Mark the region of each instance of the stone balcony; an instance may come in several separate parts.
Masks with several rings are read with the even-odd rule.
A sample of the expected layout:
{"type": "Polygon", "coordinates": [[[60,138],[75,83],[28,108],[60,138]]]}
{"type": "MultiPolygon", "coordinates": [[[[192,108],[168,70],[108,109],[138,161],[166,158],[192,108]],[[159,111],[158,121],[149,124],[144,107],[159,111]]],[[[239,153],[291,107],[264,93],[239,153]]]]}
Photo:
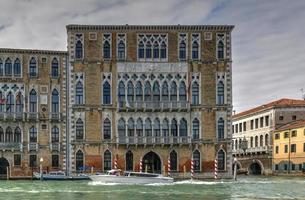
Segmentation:
{"type": "Polygon", "coordinates": [[[18,120],[23,121],[25,118],[25,113],[21,112],[0,112],[0,120],[7,121],[16,121],[18,120]]]}
{"type": "Polygon", "coordinates": [[[249,154],[262,153],[266,153],[271,149],[267,147],[269,146],[261,146],[259,147],[253,147],[246,149],[245,153],[242,149],[233,149],[232,152],[234,155],[243,154],[249,154]]]}
{"type": "Polygon", "coordinates": [[[38,143],[29,143],[28,146],[28,151],[38,151],[38,143]]]}
{"type": "Polygon", "coordinates": [[[192,142],[192,140],[190,136],[187,136],[183,137],[118,137],[116,143],[117,141],[117,144],[136,145],[172,145],[177,144],[181,145],[186,144],[191,144],[192,142]]]}
{"type": "Polygon", "coordinates": [[[129,102],[131,103],[123,102],[119,102],[118,105],[118,111],[185,111],[189,110],[190,106],[188,102],[184,101],[157,101],[143,101],[135,102],[137,101],[133,102],[129,102]]]}
{"type": "Polygon", "coordinates": [[[51,143],[50,145],[50,149],[51,151],[55,151],[59,152],[60,150],[60,144],[58,143],[51,143]]]}
{"type": "Polygon", "coordinates": [[[0,142],[0,150],[5,151],[9,150],[10,151],[22,151],[23,147],[22,143],[14,142],[0,142]]]}

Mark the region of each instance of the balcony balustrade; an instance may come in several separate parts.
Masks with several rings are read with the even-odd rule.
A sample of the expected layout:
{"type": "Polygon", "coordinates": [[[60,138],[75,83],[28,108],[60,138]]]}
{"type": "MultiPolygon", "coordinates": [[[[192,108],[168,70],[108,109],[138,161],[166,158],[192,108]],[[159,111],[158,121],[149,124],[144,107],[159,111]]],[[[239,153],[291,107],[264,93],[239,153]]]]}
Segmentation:
{"type": "Polygon", "coordinates": [[[151,111],[157,110],[164,111],[168,110],[169,111],[173,111],[178,110],[176,111],[186,110],[190,107],[188,102],[184,101],[137,101],[133,102],[119,102],[118,107],[119,111],[133,110],[138,111],[136,110],[151,111]]]}
{"type": "Polygon", "coordinates": [[[49,114],[49,118],[53,121],[60,121],[61,119],[61,114],[57,112],[58,113],[51,113],[49,114]]]}
{"type": "Polygon", "coordinates": [[[253,147],[246,149],[245,153],[242,149],[234,149],[232,150],[233,154],[237,154],[250,153],[257,153],[268,152],[269,148],[268,150],[268,146],[262,146],[258,147],[253,147]]]}
{"type": "Polygon", "coordinates": [[[22,112],[0,112],[0,120],[8,120],[6,121],[13,120],[24,120],[25,116],[24,118],[25,114],[22,112]]]}
{"type": "Polygon", "coordinates": [[[29,143],[28,146],[28,151],[38,151],[38,143],[29,143]]]}
{"type": "Polygon", "coordinates": [[[192,140],[190,136],[180,137],[155,137],[151,136],[153,137],[118,137],[117,139],[117,143],[119,144],[138,145],[162,145],[181,144],[191,144],[192,142],[192,140]]]}
{"type": "Polygon", "coordinates": [[[23,145],[22,147],[22,143],[14,142],[0,142],[0,150],[5,150],[18,151],[22,151],[23,145]]]}
{"type": "Polygon", "coordinates": [[[28,120],[36,120],[34,121],[38,120],[38,113],[36,112],[29,112],[28,115],[28,120]]]}

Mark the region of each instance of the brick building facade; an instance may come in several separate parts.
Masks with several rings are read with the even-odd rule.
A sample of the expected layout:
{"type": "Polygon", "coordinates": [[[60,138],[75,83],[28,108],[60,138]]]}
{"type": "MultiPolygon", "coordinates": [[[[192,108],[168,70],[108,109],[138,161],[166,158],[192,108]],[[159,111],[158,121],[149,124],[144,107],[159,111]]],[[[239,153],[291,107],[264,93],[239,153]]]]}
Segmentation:
{"type": "MultiPolygon", "coordinates": [[[[50,104],[46,111],[42,111],[43,105],[40,101],[52,102],[52,88],[57,87],[60,94],[60,120],[56,121],[59,131],[59,167],[70,172],[91,171],[104,171],[112,168],[116,159],[118,163],[118,167],[125,170],[139,170],[139,163],[141,159],[144,167],[150,172],[161,173],[167,171],[168,159],[171,163],[171,172],[177,174],[190,171],[191,158],[195,164],[194,168],[198,176],[211,176],[214,169],[214,159],[218,158],[218,169],[221,176],[231,175],[231,143],[232,79],[231,34],[234,26],[206,26],[202,25],[188,26],[181,25],[141,26],[67,25],[68,52],[25,50],[10,50],[11,53],[19,53],[23,58],[23,78],[0,78],[0,84],[17,83],[23,84],[25,89],[25,99],[30,98],[30,89],[37,87],[38,103],[37,118],[34,122],[27,120],[32,114],[28,114],[22,123],[29,127],[37,125],[38,142],[35,151],[31,150],[32,144],[26,141],[27,135],[23,133],[22,149],[10,151],[11,156],[3,155],[11,163],[15,152],[22,154],[21,159],[25,169],[29,170],[28,155],[34,152],[38,159],[42,156],[44,160],[44,169],[51,168],[52,155],[56,153],[53,149],[51,130],[55,123],[52,119],[52,113],[45,119],[40,118],[43,112],[50,113],[50,104]],[[61,72],[58,79],[53,79],[50,75],[52,59],[57,56],[61,72]],[[33,71],[30,61],[34,55],[37,59],[39,71],[38,78],[31,79],[26,71],[33,71]],[[43,96],[43,85],[48,88],[43,96]],[[42,62],[42,57],[46,57],[46,63],[42,62]],[[47,126],[46,130],[42,129],[43,123],[47,126]]],[[[1,54],[4,69],[8,50],[2,49],[1,54]]],[[[10,120],[13,127],[18,123],[14,120],[10,120]]],[[[3,130],[9,125],[3,125],[3,130]]],[[[5,109],[4,116],[8,113],[5,109]]],[[[8,124],[7,120],[2,122],[8,124]]]]}

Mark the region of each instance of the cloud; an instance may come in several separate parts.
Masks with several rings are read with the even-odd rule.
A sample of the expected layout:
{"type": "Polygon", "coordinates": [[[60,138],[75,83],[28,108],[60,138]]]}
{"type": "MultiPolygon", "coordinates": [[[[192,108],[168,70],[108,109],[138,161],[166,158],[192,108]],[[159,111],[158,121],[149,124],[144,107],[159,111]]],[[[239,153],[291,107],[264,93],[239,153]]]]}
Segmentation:
{"type": "Polygon", "coordinates": [[[305,71],[305,39],[304,35],[305,29],[305,1],[301,0],[290,1],[286,0],[236,0],[232,1],[224,0],[215,1],[211,0],[204,1],[200,0],[156,0],[152,1],[138,0],[115,0],[111,1],[105,0],[55,0],[51,1],[29,0],[1,0],[0,5],[1,9],[0,16],[0,47],[66,50],[66,32],[65,25],[70,24],[234,24],[233,37],[233,101],[234,109],[239,111],[283,97],[296,98],[301,98],[300,88],[305,88],[305,81],[304,77],[305,71]]]}

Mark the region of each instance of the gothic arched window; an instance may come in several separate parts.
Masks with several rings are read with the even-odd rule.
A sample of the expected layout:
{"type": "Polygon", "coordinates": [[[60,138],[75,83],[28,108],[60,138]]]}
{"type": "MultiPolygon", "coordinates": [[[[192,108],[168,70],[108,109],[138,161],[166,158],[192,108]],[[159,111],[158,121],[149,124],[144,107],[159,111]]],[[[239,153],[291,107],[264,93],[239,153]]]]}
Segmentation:
{"type": "Polygon", "coordinates": [[[144,44],[141,40],[141,42],[139,42],[138,49],[138,58],[140,59],[144,59],[144,44]]]}
{"type": "Polygon", "coordinates": [[[167,57],[167,47],[165,43],[166,42],[162,42],[161,47],[161,59],[166,59],[167,57]]]}
{"type": "Polygon", "coordinates": [[[153,86],[153,101],[155,102],[159,102],[160,100],[160,90],[159,83],[156,81],[153,86]]]}
{"type": "Polygon", "coordinates": [[[52,113],[58,113],[59,111],[59,94],[57,90],[55,88],[52,92],[52,102],[51,106],[52,110],[51,108],[52,113]]]}
{"type": "Polygon", "coordinates": [[[103,103],[104,105],[108,105],[111,104],[111,88],[109,83],[108,82],[107,80],[105,83],[104,81],[103,88],[103,103]]]}
{"type": "Polygon", "coordinates": [[[105,41],[103,45],[103,55],[104,59],[110,59],[111,53],[110,43],[107,41],[105,41]]]}
{"type": "Polygon", "coordinates": [[[140,81],[138,81],[136,85],[136,101],[139,102],[143,101],[143,94],[142,85],[140,81]]]}
{"type": "Polygon", "coordinates": [[[193,121],[193,130],[192,128],[193,135],[192,133],[193,139],[199,139],[199,121],[196,117],[193,121]]]}
{"type": "Polygon", "coordinates": [[[127,85],[127,99],[128,103],[133,103],[134,101],[134,87],[132,82],[130,80],[127,85]]]}
{"type": "Polygon", "coordinates": [[[163,120],[162,127],[162,131],[163,137],[169,137],[169,123],[167,119],[166,118],[163,120]]]}
{"type": "Polygon", "coordinates": [[[83,85],[80,80],[76,85],[76,89],[75,102],[76,105],[80,105],[84,104],[84,102],[83,99],[84,101],[83,94],[84,96],[83,91],[83,85]]]}
{"type": "Polygon", "coordinates": [[[187,135],[187,122],[183,117],[180,121],[179,128],[179,136],[184,137],[188,136],[187,135]]]}
{"type": "Polygon", "coordinates": [[[75,48],[75,58],[78,59],[82,59],[83,57],[83,46],[82,42],[78,40],[76,43],[75,48]]]}
{"type": "Polygon", "coordinates": [[[76,122],[76,140],[83,140],[84,138],[84,125],[83,121],[79,118],[76,122]]]}
{"type": "Polygon", "coordinates": [[[196,149],[193,153],[194,170],[195,171],[199,172],[201,167],[200,160],[201,160],[200,156],[200,152],[196,149]]]}
{"type": "Polygon", "coordinates": [[[170,100],[173,101],[177,101],[177,86],[175,82],[174,81],[171,83],[170,94],[170,100]]]}
{"type": "Polygon", "coordinates": [[[154,136],[158,138],[159,142],[160,140],[161,133],[160,126],[160,122],[158,118],[157,117],[154,121],[154,136]]]}
{"type": "Polygon", "coordinates": [[[145,97],[145,101],[151,101],[151,96],[152,98],[151,93],[151,86],[148,80],[147,82],[146,80],[145,85],[144,93],[145,97]]]}
{"type": "Polygon", "coordinates": [[[133,154],[129,149],[128,152],[126,154],[126,171],[133,171],[133,154]]]}
{"type": "Polygon", "coordinates": [[[178,160],[176,151],[174,150],[173,149],[170,153],[170,170],[173,171],[177,171],[177,160],[178,160]]]}
{"type": "Polygon", "coordinates": [[[118,122],[118,131],[119,141],[121,142],[125,142],[126,134],[125,122],[123,118],[121,118],[118,122]]]}
{"type": "Polygon", "coordinates": [[[21,129],[18,127],[16,127],[14,133],[14,142],[16,143],[20,143],[21,141],[21,129]]]}
{"type": "Polygon", "coordinates": [[[51,135],[51,139],[52,143],[58,143],[59,141],[59,130],[57,126],[55,126],[52,128],[51,135]]]}
{"type": "Polygon", "coordinates": [[[179,59],[182,60],[186,60],[186,45],[184,41],[180,41],[182,42],[179,44],[179,59]]]}
{"type": "Polygon", "coordinates": [[[217,85],[217,101],[218,105],[223,105],[224,103],[224,85],[222,81],[219,81],[217,85]]]}
{"type": "Polygon", "coordinates": [[[146,50],[146,59],[151,59],[152,57],[152,46],[150,42],[147,42],[145,50],[146,50]]]}
{"type": "Polygon", "coordinates": [[[29,106],[29,112],[34,113],[38,112],[37,111],[37,94],[35,90],[33,89],[32,89],[29,96],[30,105],[29,106]]]}
{"type": "Polygon", "coordinates": [[[0,128],[0,142],[3,142],[1,143],[5,142],[4,132],[1,126],[0,128]]]}
{"type": "Polygon", "coordinates": [[[103,128],[103,139],[111,139],[111,123],[109,119],[107,117],[104,121],[103,128]]]}
{"type": "Polygon", "coordinates": [[[16,112],[18,113],[22,113],[23,111],[23,97],[21,93],[22,92],[18,92],[16,96],[16,112]]]}
{"type": "Polygon", "coordinates": [[[15,62],[14,60],[14,76],[21,76],[21,64],[19,58],[16,58],[15,62]]]}
{"type": "Polygon", "coordinates": [[[182,81],[179,86],[179,101],[186,102],[187,97],[186,96],[186,86],[184,82],[182,81]]]}
{"type": "Polygon", "coordinates": [[[134,120],[131,118],[129,118],[128,121],[128,132],[127,130],[128,137],[134,137],[135,129],[134,130],[135,126],[134,128],[135,124],[134,126],[134,120]]]}
{"type": "Polygon", "coordinates": [[[0,77],[4,75],[4,71],[2,59],[0,57],[0,77]]]}
{"type": "Polygon", "coordinates": [[[197,41],[194,41],[192,45],[192,59],[194,60],[198,60],[199,58],[199,45],[197,41]]]}
{"type": "Polygon", "coordinates": [[[169,99],[169,95],[168,86],[167,82],[164,82],[162,85],[162,101],[168,101],[169,99]]]}
{"type": "Polygon", "coordinates": [[[37,143],[37,130],[33,125],[29,130],[29,135],[30,143],[37,143]]]}
{"type": "Polygon", "coordinates": [[[12,74],[12,62],[10,58],[7,58],[5,61],[4,72],[5,70],[5,76],[11,76],[12,74]]]}
{"type": "Polygon", "coordinates": [[[218,139],[220,140],[224,139],[224,122],[223,118],[220,118],[218,121],[218,139]]]}
{"type": "Polygon", "coordinates": [[[7,96],[6,103],[6,112],[14,112],[14,102],[15,104],[14,95],[11,93],[13,92],[9,92],[7,96]]]}
{"type": "Polygon", "coordinates": [[[36,77],[38,72],[36,59],[33,57],[32,57],[29,64],[29,73],[30,77],[36,77]]]}
{"type": "Polygon", "coordinates": [[[199,86],[197,82],[194,82],[192,85],[192,104],[195,105],[199,105],[199,86]]]}
{"type": "Polygon", "coordinates": [[[145,121],[145,136],[147,137],[151,137],[152,135],[152,128],[151,121],[148,117],[145,121]]]}
{"type": "Polygon", "coordinates": [[[222,149],[218,151],[217,158],[218,164],[217,162],[218,166],[218,170],[225,170],[225,154],[223,150],[222,149]]]}
{"type": "Polygon", "coordinates": [[[224,59],[224,43],[221,41],[219,41],[217,47],[217,58],[220,59],[224,59]]]}
{"type": "Polygon", "coordinates": [[[76,154],[76,171],[79,172],[84,170],[84,155],[82,151],[80,150],[78,150],[76,154]]]}
{"type": "Polygon", "coordinates": [[[104,171],[111,170],[112,166],[112,159],[111,152],[108,150],[107,149],[104,153],[104,171]]]}
{"type": "Polygon", "coordinates": [[[51,74],[52,78],[57,78],[59,75],[59,65],[58,60],[57,58],[53,58],[51,65],[51,74]]]}
{"type": "Polygon", "coordinates": [[[178,127],[176,119],[172,119],[171,124],[171,136],[176,137],[178,136],[178,127]]]}
{"type": "Polygon", "coordinates": [[[119,106],[122,107],[123,107],[123,105],[125,101],[125,86],[123,82],[124,81],[120,81],[119,83],[118,90],[118,96],[119,106]]]}
{"type": "Polygon", "coordinates": [[[125,45],[123,41],[120,41],[118,44],[118,59],[120,60],[124,60],[125,58],[125,45]]]}
{"type": "Polygon", "coordinates": [[[159,59],[160,55],[159,57],[159,46],[157,42],[155,42],[153,46],[153,58],[155,59],[159,59]]]}

